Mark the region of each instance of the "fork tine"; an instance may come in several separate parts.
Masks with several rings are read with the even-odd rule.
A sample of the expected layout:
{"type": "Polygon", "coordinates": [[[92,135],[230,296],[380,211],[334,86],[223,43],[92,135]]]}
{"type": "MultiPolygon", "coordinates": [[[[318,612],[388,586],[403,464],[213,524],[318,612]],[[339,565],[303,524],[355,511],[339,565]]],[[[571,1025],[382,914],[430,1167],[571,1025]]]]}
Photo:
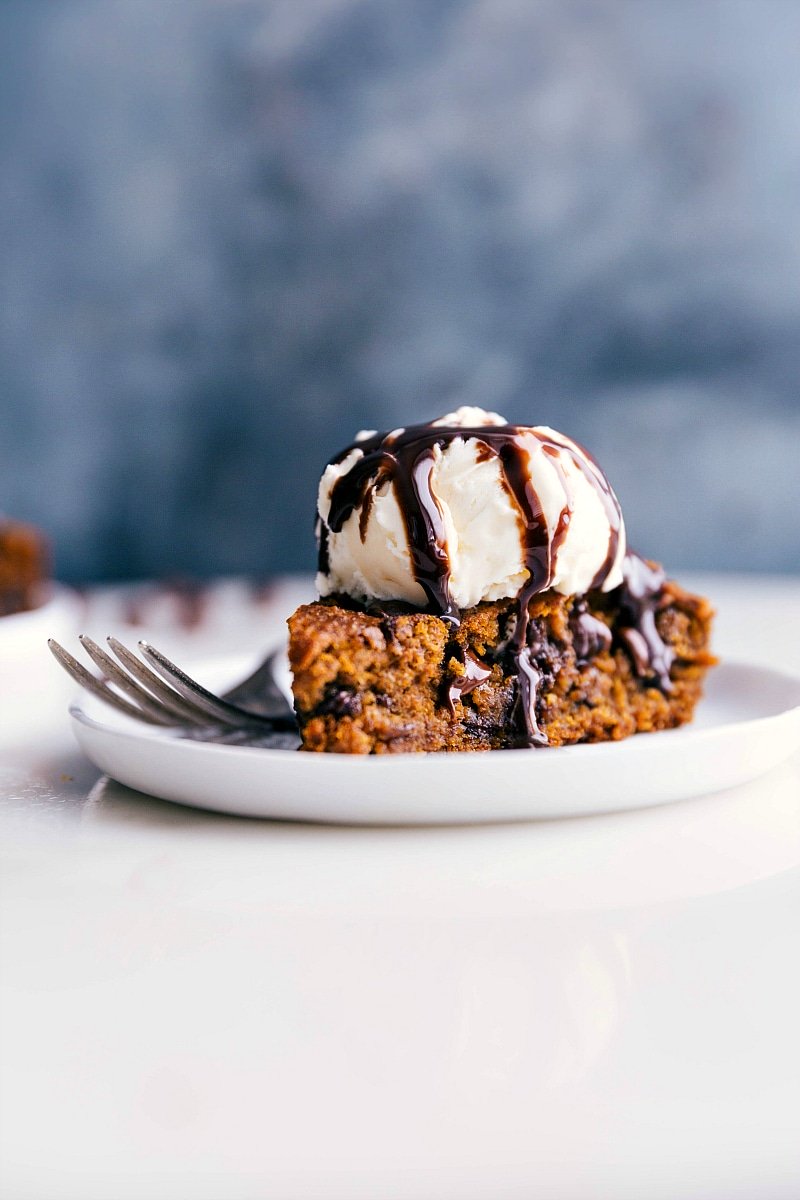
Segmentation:
{"type": "Polygon", "coordinates": [[[222,694],[221,699],[229,703],[241,706],[249,711],[254,711],[269,719],[289,721],[294,728],[295,716],[292,707],[275,679],[275,666],[280,656],[278,651],[272,651],[250,676],[222,694]]]}
{"type": "Polygon", "coordinates": [[[176,691],[167,684],[132,652],[114,637],[108,637],[107,641],[112,650],[127,671],[132,675],[167,709],[173,714],[174,719],[181,723],[207,724],[207,716],[204,710],[195,704],[189,703],[176,691]]]}
{"type": "Polygon", "coordinates": [[[112,691],[108,685],[93,675],[58,643],[53,639],[48,639],[48,646],[61,667],[83,688],[126,715],[151,724],[165,724],[172,723],[163,718],[157,718],[132,705],[112,691]]]}
{"type": "Polygon", "coordinates": [[[140,641],[139,646],[142,653],[159,673],[183,696],[191,701],[216,720],[240,727],[244,721],[253,724],[273,724],[269,720],[230,704],[216,696],[190,677],[161,653],[145,641],[140,641]]]}
{"type": "Polygon", "coordinates": [[[173,706],[156,698],[131,678],[105,651],[86,635],[79,635],[79,641],[89,656],[110,681],[133,700],[140,708],[161,723],[168,723],[184,722],[186,718],[177,703],[173,706]]]}

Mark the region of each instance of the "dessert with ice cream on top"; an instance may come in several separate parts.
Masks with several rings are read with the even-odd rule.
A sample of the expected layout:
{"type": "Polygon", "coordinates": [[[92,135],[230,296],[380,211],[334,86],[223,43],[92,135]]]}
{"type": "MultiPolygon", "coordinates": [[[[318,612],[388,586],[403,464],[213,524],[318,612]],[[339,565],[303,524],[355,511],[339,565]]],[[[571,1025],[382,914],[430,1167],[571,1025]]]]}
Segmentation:
{"type": "Polygon", "coordinates": [[[495,749],[617,739],[636,732],[669,728],[691,719],[707,668],[715,662],[708,647],[712,612],[708,602],[667,581],[661,568],[629,551],[619,501],[601,468],[583,447],[550,427],[511,425],[495,412],[465,407],[429,423],[381,433],[363,432],[324,469],[318,495],[319,601],[300,608],[289,621],[294,700],[305,749],[357,753],[495,749]]]}

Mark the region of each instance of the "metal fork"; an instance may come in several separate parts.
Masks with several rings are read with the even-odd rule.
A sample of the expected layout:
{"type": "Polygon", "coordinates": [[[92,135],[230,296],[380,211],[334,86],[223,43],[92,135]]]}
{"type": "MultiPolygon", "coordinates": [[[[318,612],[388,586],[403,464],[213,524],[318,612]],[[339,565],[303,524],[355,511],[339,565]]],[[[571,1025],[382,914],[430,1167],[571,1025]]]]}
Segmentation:
{"type": "Polygon", "coordinates": [[[145,662],[113,636],[106,640],[117,661],[87,635],[79,637],[83,648],[102,674],[94,675],[57,642],[50,638],[48,645],[56,660],[80,686],[124,714],[149,724],[178,730],[184,736],[197,740],[222,742],[228,744],[293,747],[299,744],[296,721],[292,710],[276,682],[274,672],[276,654],[270,654],[248,678],[220,696],[209,691],[145,640],[137,643],[145,662]]]}

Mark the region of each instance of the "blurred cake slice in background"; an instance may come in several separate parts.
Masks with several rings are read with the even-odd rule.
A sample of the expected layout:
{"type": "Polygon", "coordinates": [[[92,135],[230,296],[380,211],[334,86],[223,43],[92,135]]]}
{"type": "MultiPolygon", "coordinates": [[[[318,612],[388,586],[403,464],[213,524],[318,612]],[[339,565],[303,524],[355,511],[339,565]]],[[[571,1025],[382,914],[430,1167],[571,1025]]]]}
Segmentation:
{"type": "Polygon", "coordinates": [[[39,608],[48,598],[50,593],[50,554],[48,541],[37,527],[15,521],[0,515],[0,617],[39,608]]]}

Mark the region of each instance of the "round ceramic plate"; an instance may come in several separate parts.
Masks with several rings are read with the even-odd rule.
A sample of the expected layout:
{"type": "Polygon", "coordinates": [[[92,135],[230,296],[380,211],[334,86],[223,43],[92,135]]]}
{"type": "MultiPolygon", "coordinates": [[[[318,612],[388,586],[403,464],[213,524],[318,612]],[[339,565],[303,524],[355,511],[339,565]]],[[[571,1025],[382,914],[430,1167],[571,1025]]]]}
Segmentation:
{"type": "MultiPolygon", "coordinates": [[[[133,788],[173,802],[249,817],[361,824],[418,824],[509,821],[583,815],[651,806],[733,787],[764,774],[800,748],[800,679],[755,665],[725,663],[710,673],[705,696],[693,724],[682,729],[635,736],[621,742],[543,750],[518,750],[483,753],[399,755],[364,757],[202,744],[137,723],[87,695],[70,709],[77,741],[94,764],[114,779],[133,788]]],[[[196,667],[191,673],[218,692],[246,675],[253,662],[227,658],[196,667]]]]}

